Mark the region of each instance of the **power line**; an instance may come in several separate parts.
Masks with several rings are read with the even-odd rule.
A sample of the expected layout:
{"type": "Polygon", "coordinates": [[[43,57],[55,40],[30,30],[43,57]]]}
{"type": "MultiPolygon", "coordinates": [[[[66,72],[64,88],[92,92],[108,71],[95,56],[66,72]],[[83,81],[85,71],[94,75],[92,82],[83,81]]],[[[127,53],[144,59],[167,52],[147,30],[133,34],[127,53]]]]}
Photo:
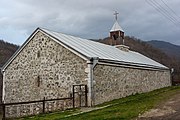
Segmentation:
{"type": "Polygon", "coordinates": [[[173,21],[174,21],[174,24],[176,24],[177,20],[173,17],[172,17],[170,13],[165,9],[157,2],[153,0],[150,0],[152,4],[153,3],[161,12],[161,13],[165,14],[165,15],[173,21]]]}
{"type": "MultiPolygon", "coordinates": [[[[153,0],[151,1],[154,1],[165,14],[170,15],[168,16],[172,18],[170,19],[172,19],[176,22],[179,23],[179,22],[177,18],[173,16],[170,12],[159,3],[157,1],[153,0]]],[[[179,25],[180,25],[180,24],[179,24],[179,25]]]]}
{"type": "Polygon", "coordinates": [[[157,6],[156,3],[152,2],[154,1],[148,0],[150,1],[146,0],[146,2],[154,8],[156,9],[154,10],[156,10],[160,13],[166,18],[169,20],[177,27],[176,22],[175,20],[170,17],[169,18],[169,14],[168,16],[163,10],[162,12],[162,9],[157,6]]]}
{"type": "Polygon", "coordinates": [[[177,13],[170,7],[169,6],[165,1],[161,0],[164,5],[168,7],[166,8],[170,8],[169,9],[174,15],[180,19],[179,15],[177,15],[177,13]]]}

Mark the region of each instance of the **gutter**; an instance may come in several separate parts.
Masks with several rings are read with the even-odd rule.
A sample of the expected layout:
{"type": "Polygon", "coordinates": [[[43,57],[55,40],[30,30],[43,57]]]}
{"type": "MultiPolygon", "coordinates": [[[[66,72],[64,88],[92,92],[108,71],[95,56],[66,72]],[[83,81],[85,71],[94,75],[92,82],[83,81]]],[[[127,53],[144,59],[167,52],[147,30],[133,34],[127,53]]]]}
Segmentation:
{"type": "Polygon", "coordinates": [[[144,64],[132,63],[120,61],[109,60],[105,59],[99,59],[99,64],[104,64],[113,66],[117,66],[127,68],[141,69],[146,70],[154,70],[158,71],[156,70],[160,71],[164,71],[165,70],[169,71],[171,70],[167,67],[161,67],[150,65],[144,64]]]}

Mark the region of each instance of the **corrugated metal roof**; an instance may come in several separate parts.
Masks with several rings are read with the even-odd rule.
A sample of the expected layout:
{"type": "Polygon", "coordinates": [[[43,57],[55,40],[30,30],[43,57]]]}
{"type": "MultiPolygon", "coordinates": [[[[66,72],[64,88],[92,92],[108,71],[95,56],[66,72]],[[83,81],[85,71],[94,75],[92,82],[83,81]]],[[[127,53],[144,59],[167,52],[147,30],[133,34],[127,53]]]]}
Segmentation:
{"type": "Polygon", "coordinates": [[[113,26],[110,31],[111,32],[115,31],[119,31],[119,30],[123,32],[125,31],[121,28],[121,27],[117,21],[116,20],[113,26]]]}
{"type": "Polygon", "coordinates": [[[69,35],[64,34],[41,28],[39,28],[43,31],[47,33],[55,38],[61,42],[69,46],[80,53],[90,58],[93,57],[97,57],[100,59],[110,60],[115,61],[124,62],[132,64],[135,64],[139,66],[152,66],[160,68],[167,68],[167,67],[145,56],[137,52],[132,51],[126,52],[119,49],[114,46],[107,45],[93,41],[76,37],[69,35]]]}

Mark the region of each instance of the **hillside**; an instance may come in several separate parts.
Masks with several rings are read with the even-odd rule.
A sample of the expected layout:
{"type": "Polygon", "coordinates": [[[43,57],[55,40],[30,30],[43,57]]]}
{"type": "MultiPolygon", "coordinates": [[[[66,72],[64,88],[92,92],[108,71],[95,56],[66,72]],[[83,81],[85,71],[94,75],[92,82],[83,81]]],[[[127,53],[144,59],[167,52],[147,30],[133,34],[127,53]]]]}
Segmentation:
{"type": "MultiPolygon", "coordinates": [[[[143,41],[134,37],[132,37],[126,36],[125,39],[125,45],[129,46],[131,51],[132,50],[138,52],[154,60],[161,63],[170,68],[174,68],[175,70],[175,74],[173,79],[176,81],[180,80],[180,68],[177,66],[180,66],[180,62],[179,59],[177,59],[173,57],[168,55],[163,51],[155,47],[154,47],[146,42],[143,41]]],[[[110,44],[109,39],[110,38],[107,38],[98,40],[96,41],[106,44],[110,44]]],[[[117,44],[122,44],[122,42],[121,41],[117,41],[117,44]]]]}
{"type": "Polygon", "coordinates": [[[20,46],[18,46],[14,44],[9,43],[2,40],[0,40],[0,67],[2,67],[5,63],[14,53],[18,48],[20,46]]]}
{"type": "Polygon", "coordinates": [[[148,43],[157,48],[158,48],[167,54],[167,55],[178,58],[179,60],[180,58],[180,46],[172,44],[168,42],[153,40],[152,41],[148,41],[148,43]]]}

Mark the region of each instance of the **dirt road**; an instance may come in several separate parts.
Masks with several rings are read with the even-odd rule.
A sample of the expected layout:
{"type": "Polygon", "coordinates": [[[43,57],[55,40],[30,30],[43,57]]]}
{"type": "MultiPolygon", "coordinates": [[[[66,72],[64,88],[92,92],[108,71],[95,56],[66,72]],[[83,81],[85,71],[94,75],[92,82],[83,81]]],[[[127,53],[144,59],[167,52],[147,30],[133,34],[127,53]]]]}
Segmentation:
{"type": "Polygon", "coordinates": [[[139,116],[138,120],[180,120],[180,90],[176,92],[178,93],[177,94],[173,96],[169,99],[163,103],[162,103],[155,108],[150,110],[150,111],[147,112],[142,115],[139,116]]]}

